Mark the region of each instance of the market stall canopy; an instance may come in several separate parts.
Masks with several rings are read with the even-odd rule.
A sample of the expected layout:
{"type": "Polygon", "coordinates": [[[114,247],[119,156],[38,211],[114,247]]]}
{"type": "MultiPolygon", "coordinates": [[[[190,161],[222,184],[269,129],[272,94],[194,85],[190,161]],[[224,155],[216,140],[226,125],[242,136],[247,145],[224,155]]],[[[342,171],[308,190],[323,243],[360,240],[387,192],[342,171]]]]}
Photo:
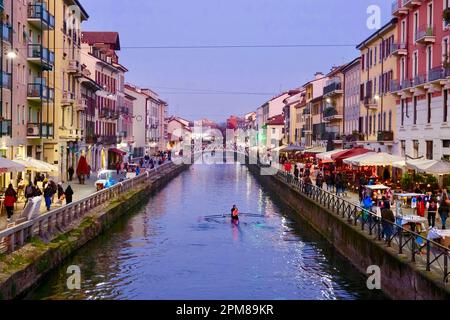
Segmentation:
{"type": "Polygon", "coordinates": [[[7,159],[2,157],[0,157],[0,173],[15,172],[22,172],[26,170],[26,167],[23,165],[7,159]]]}
{"type": "Polygon", "coordinates": [[[304,153],[315,154],[320,154],[326,152],[326,147],[315,147],[310,149],[304,150],[304,153]]]}
{"type": "Polygon", "coordinates": [[[292,152],[297,152],[304,151],[305,149],[304,147],[297,144],[293,144],[295,145],[291,145],[285,148],[281,149],[281,152],[287,153],[292,152]]]}
{"type": "Polygon", "coordinates": [[[371,153],[362,154],[352,157],[343,160],[344,165],[345,164],[357,166],[358,165],[358,161],[363,158],[369,155],[373,155],[377,153],[373,152],[369,152],[371,153]]]}
{"type": "Polygon", "coordinates": [[[437,163],[438,162],[434,160],[422,159],[413,159],[415,160],[410,160],[406,161],[406,166],[408,169],[420,171],[424,170],[428,168],[437,163]]]}
{"type": "Polygon", "coordinates": [[[332,158],[333,160],[338,161],[342,161],[349,158],[364,154],[371,152],[373,152],[373,150],[369,150],[364,148],[354,148],[349,150],[333,155],[332,158]]]}
{"type": "Polygon", "coordinates": [[[58,172],[59,170],[57,166],[48,163],[43,161],[32,158],[26,158],[22,159],[21,158],[13,160],[15,163],[20,165],[31,171],[47,173],[54,172],[58,172]]]}
{"type": "Polygon", "coordinates": [[[366,185],[365,188],[371,190],[389,190],[390,188],[390,187],[380,184],[378,185],[366,185]]]}
{"type": "MultiPolygon", "coordinates": [[[[353,158],[353,161],[351,161],[351,164],[358,166],[392,166],[393,164],[397,162],[402,161],[401,157],[391,155],[387,153],[381,152],[377,153],[368,153],[361,156],[356,159],[353,158]]],[[[343,161],[345,164],[346,162],[352,159],[347,159],[343,161]]]]}
{"type": "Polygon", "coordinates": [[[321,153],[317,155],[317,159],[324,160],[332,160],[332,156],[338,153],[340,153],[344,151],[343,149],[337,149],[337,150],[321,153]]]}
{"type": "Polygon", "coordinates": [[[275,152],[279,152],[285,148],[286,148],[286,145],[282,145],[284,146],[280,146],[276,148],[269,149],[268,151],[275,152]]]}
{"type": "Polygon", "coordinates": [[[126,155],[126,152],[123,151],[119,149],[115,148],[108,149],[109,152],[115,153],[122,156],[126,155]]]}
{"type": "Polygon", "coordinates": [[[445,161],[434,161],[434,163],[424,164],[421,166],[417,166],[416,169],[419,172],[436,175],[446,175],[450,174],[450,163],[445,161]]]}

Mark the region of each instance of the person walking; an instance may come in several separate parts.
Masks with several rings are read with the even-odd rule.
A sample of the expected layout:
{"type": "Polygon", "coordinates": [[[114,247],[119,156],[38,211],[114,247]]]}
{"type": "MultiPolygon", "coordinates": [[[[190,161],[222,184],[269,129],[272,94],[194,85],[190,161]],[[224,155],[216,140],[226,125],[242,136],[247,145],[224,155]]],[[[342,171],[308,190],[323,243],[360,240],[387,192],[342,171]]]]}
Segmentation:
{"type": "Polygon", "coordinates": [[[396,220],[393,211],[391,210],[390,201],[386,200],[383,205],[383,210],[381,211],[382,223],[382,238],[384,238],[386,242],[389,242],[392,236],[393,232],[393,226],[396,220]]]}
{"type": "Polygon", "coordinates": [[[37,183],[33,186],[33,193],[32,197],[38,197],[42,196],[42,192],[38,186],[37,183]]]}
{"type": "Polygon", "coordinates": [[[299,181],[299,178],[300,172],[297,165],[295,165],[294,170],[294,174],[296,181],[299,181]]]}
{"type": "Polygon", "coordinates": [[[49,184],[48,184],[44,190],[44,197],[47,210],[48,211],[52,210],[51,209],[52,200],[53,194],[54,196],[53,190],[49,184]]]}
{"type": "Polygon", "coordinates": [[[323,188],[324,179],[322,174],[323,173],[319,172],[316,179],[316,186],[321,189],[323,188]]]}
{"type": "Polygon", "coordinates": [[[428,223],[430,228],[435,228],[436,214],[438,210],[438,205],[436,200],[435,197],[431,197],[430,201],[426,205],[428,213],[427,220],[428,218],[428,223]]]}
{"type": "Polygon", "coordinates": [[[416,209],[417,211],[417,215],[421,217],[425,217],[425,213],[426,207],[424,199],[421,197],[419,197],[417,201],[417,205],[416,209]]]}
{"type": "Polygon", "coordinates": [[[339,173],[336,176],[336,182],[335,180],[336,190],[336,195],[339,197],[343,192],[343,184],[342,175],[343,174],[339,173]]]}
{"type": "Polygon", "coordinates": [[[65,192],[66,204],[69,204],[73,202],[73,198],[74,192],[70,185],[66,188],[65,192]]]}
{"type": "Polygon", "coordinates": [[[7,221],[11,223],[12,219],[14,211],[14,204],[16,203],[17,199],[17,193],[14,189],[11,183],[9,185],[5,193],[5,197],[4,204],[5,207],[7,212],[7,221]]]}
{"type": "Polygon", "coordinates": [[[59,203],[62,204],[64,199],[65,199],[65,191],[64,191],[62,183],[60,182],[57,187],[57,195],[59,203]]]}
{"type": "Polygon", "coordinates": [[[75,172],[74,168],[71,166],[70,166],[68,170],[69,181],[72,181],[73,180],[73,176],[75,172]]]}
{"type": "Polygon", "coordinates": [[[26,206],[30,198],[31,199],[33,196],[34,192],[33,185],[30,183],[26,186],[25,191],[25,197],[26,201],[25,202],[25,206],[26,206]]]}
{"type": "Polygon", "coordinates": [[[441,194],[440,200],[439,207],[438,211],[440,216],[442,225],[442,229],[445,230],[446,228],[446,223],[449,213],[450,209],[448,204],[448,200],[449,200],[447,192],[444,189],[441,194]]]}

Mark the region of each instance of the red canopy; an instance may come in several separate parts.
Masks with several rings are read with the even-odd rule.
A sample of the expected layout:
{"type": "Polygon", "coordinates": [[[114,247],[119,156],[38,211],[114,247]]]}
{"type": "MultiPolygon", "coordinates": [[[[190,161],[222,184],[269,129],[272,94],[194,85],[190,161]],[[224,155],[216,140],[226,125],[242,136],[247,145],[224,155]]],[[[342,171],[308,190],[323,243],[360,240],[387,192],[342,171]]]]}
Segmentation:
{"type": "Polygon", "coordinates": [[[365,153],[373,152],[373,150],[371,150],[363,148],[356,148],[352,149],[337,153],[337,154],[332,155],[332,159],[337,162],[343,161],[343,160],[360,155],[367,154],[365,153]]]}
{"type": "Polygon", "coordinates": [[[114,153],[115,153],[122,156],[126,155],[126,152],[123,151],[119,149],[115,148],[112,148],[107,151],[114,153]]]}

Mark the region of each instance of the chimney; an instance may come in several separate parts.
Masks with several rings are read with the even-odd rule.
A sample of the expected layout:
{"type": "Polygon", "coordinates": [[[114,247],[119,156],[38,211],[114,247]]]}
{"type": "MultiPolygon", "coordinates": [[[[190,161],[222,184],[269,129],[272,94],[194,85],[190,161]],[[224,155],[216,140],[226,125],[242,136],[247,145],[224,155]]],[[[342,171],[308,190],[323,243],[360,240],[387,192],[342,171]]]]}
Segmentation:
{"type": "Polygon", "coordinates": [[[321,72],[316,72],[315,74],[315,78],[316,80],[321,78],[325,75],[321,72]]]}

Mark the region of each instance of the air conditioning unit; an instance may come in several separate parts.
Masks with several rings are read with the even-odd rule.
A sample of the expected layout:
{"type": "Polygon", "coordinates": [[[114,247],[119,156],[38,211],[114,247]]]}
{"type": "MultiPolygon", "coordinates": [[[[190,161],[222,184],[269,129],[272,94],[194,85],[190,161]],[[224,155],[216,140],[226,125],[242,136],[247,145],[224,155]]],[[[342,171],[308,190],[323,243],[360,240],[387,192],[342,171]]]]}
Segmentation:
{"type": "Polygon", "coordinates": [[[37,126],[31,126],[27,128],[27,132],[28,136],[39,136],[39,127],[37,126]]]}

